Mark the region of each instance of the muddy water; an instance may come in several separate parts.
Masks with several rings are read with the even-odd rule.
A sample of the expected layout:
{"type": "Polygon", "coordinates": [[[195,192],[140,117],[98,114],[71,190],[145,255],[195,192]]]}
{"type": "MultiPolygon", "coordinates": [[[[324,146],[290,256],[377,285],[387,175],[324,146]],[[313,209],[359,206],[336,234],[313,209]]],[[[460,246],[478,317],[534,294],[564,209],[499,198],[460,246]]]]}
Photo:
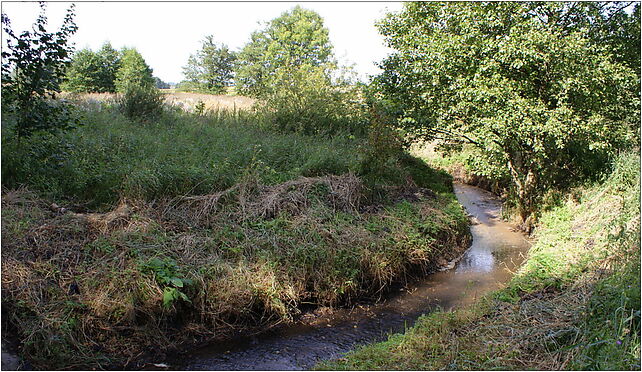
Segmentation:
{"type": "Polygon", "coordinates": [[[193,351],[170,365],[171,369],[204,370],[298,370],[312,368],[318,361],[337,358],[359,345],[384,340],[388,334],[402,331],[411,326],[418,317],[437,308],[449,309],[470,303],[489,291],[499,288],[509,280],[515,270],[519,267],[530,244],[520,233],[514,231],[511,225],[500,220],[501,205],[492,194],[475,187],[466,185],[455,185],[455,191],[458,199],[471,216],[473,241],[472,245],[453,268],[433,274],[380,304],[360,306],[350,310],[340,310],[318,318],[314,322],[302,323],[268,332],[256,337],[245,337],[229,342],[217,343],[193,351]]]}

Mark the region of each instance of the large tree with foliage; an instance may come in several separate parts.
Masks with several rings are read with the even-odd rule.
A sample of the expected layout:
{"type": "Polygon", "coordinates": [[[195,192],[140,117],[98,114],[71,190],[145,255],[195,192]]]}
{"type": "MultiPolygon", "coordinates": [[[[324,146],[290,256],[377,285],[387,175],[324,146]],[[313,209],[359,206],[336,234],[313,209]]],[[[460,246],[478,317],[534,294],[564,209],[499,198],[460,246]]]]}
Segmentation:
{"type": "Polygon", "coordinates": [[[527,3],[523,2],[479,3],[422,3],[406,3],[401,12],[388,15],[379,25],[380,32],[386,37],[388,45],[398,51],[381,63],[384,71],[376,80],[385,98],[395,109],[401,123],[413,133],[450,142],[471,144],[479,150],[478,172],[488,175],[505,174],[510,180],[520,216],[527,226],[541,194],[550,188],[564,185],[571,179],[596,170],[634,135],[639,107],[639,80],[633,70],[618,62],[613,49],[593,32],[608,23],[608,18],[596,15],[592,6],[570,3],[527,3]]]}
{"type": "Polygon", "coordinates": [[[128,86],[149,87],[155,87],[155,81],[152,75],[153,71],[145,61],[141,54],[135,48],[124,48],[121,52],[120,66],[115,75],[116,77],[115,83],[116,91],[121,93],[126,91],[128,86]]]}
{"type": "Polygon", "coordinates": [[[65,81],[63,85],[63,90],[74,92],[115,92],[115,86],[116,72],[120,66],[120,57],[117,51],[113,49],[109,43],[105,43],[98,52],[94,52],[89,49],[83,49],[75,53],[66,74],[65,81]]]}
{"type": "Polygon", "coordinates": [[[41,12],[33,26],[31,31],[25,31],[18,35],[13,32],[9,18],[6,14],[2,13],[2,25],[8,49],[2,51],[2,108],[16,115],[15,133],[19,138],[40,130],[53,130],[65,128],[76,123],[70,112],[70,106],[55,100],[55,94],[60,92],[60,86],[73,49],[68,40],[78,29],[74,21],[74,5],[69,8],[61,26],[57,32],[47,32],[46,4],[40,2],[41,12]]]}
{"type": "Polygon", "coordinates": [[[95,52],[88,49],[83,49],[76,52],[73,56],[72,61],[68,69],[65,77],[65,81],[61,86],[63,90],[71,92],[101,92],[100,85],[102,62],[95,52]]]}
{"type": "Polygon", "coordinates": [[[183,69],[183,73],[193,89],[213,93],[222,93],[232,82],[234,66],[236,59],[236,54],[223,44],[219,45],[216,44],[212,35],[208,35],[202,42],[201,49],[195,54],[190,56],[187,64],[183,69]]]}
{"type": "Polygon", "coordinates": [[[306,65],[313,68],[318,67],[329,69],[333,67],[333,49],[329,39],[328,29],[324,26],[322,17],[314,11],[296,7],[267,23],[264,29],[254,32],[249,43],[240,51],[236,77],[236,86],[239,93],[254,96],[260,96],[271,92],[276,79],[281,74],[278,70],[286,68],[291,69],[306,65]]]}
{"type": "Polygon", "coordinates": [[[121,56],[119,52],[112,47],[111,43],[105,42],[97,52],[97,54],[103,64],[101,69],[100,78],[100,87],[102,92],[115,92],[116,88],[115,84],[116,80],[116,74],[121,65],[121,56]]]}

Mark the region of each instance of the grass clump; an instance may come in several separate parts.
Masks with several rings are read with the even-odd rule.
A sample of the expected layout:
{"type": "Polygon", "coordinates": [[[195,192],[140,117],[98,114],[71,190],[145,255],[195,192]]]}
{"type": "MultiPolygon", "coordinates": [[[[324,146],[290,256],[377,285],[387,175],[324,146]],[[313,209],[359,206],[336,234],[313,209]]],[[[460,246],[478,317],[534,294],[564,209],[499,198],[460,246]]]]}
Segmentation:
{"type": "Polygon", "coordinates": [[[385,342],[362,347],[339,360],[322,364],[318,368],[349,370],[361,369],[428,370],[443,369],[456,370],[523,369],[640,370],[640,159],[638,154],[623,154],[615,163],[614,170],[604,181],[589,187],[579,188],[562,204],[542,214],[541,225],[536,233],[537,243],[532,247],[527,261],[507,287],[487,297],[471,307],[450,312],[437,312],[420,318],[416,325],[404,334],[393,335],[385,342]]]}

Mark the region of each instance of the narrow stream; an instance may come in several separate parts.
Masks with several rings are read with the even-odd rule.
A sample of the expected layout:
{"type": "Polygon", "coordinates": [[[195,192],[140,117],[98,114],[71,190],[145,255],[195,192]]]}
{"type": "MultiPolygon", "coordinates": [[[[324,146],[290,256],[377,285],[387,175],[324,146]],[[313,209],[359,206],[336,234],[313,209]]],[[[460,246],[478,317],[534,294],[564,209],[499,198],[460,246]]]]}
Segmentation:
{"type": "Polygon", "coordinates": [[[501,205],[495,196],[486,191],[472,186],[457,184],[455,190],[458,200],[478,223],[471,226],[473,244],[453,269],[432,274],[381,304],[360,306],[350,310],[339,310],[311,324],[298,324],[268,332],[255,337],[246,337],[223,343],[215,343],[193,351],[170,365],[171,369],[194,370],[300,370],[312,368],[318,361],[337,358],[359,345],[384,340],[391,333],[402,332],[406,328],[412,326],[418,317],[437,308],[449,309],[471,303],[484,294],[499,288],[508,281],[521,263],[530,245],[523,235],[513,230],[511,225],[500,220],[501,205]]]}

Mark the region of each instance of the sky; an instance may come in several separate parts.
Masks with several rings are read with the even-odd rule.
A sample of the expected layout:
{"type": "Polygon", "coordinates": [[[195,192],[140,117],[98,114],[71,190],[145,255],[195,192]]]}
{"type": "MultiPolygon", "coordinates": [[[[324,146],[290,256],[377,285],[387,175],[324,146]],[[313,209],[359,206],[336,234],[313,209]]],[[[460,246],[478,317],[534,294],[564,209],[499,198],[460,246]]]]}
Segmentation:
{"type": "MultiPolygon", "coordinates": [[[[105,41],[109,41],[114,48],[135,47],[154,71],[154,75],[167,82],[175,83],[183,80],[182,66],[186,65],[189,55],[195,53],[200,47],[202,39],[207,35],[214,35],[216,43],[223,43],[234,50],[239,50],[249,39],[252,32],[261,28],[263,24],[297,5],[316,11],[323,17],[338,60],[343,64],[353,65],[361,80],[380,71],[375,64],[392,51],[385,45],[374,24],[389,11],[399,11],[403,5],[399,2],[238,2],[77,2],[75,20],[79,30],[71,39],[77,49],[88,47],[96,51],[105,41]]],[[[9,16],[14,33],[29,29],[39,14],[38,4],[34,2],[18,2],[2,1],[2,12],[9,16]]],[[[55,31],[61,23],[70,2],[51,2],[47,4],[48,31],[55,31]]]]}

